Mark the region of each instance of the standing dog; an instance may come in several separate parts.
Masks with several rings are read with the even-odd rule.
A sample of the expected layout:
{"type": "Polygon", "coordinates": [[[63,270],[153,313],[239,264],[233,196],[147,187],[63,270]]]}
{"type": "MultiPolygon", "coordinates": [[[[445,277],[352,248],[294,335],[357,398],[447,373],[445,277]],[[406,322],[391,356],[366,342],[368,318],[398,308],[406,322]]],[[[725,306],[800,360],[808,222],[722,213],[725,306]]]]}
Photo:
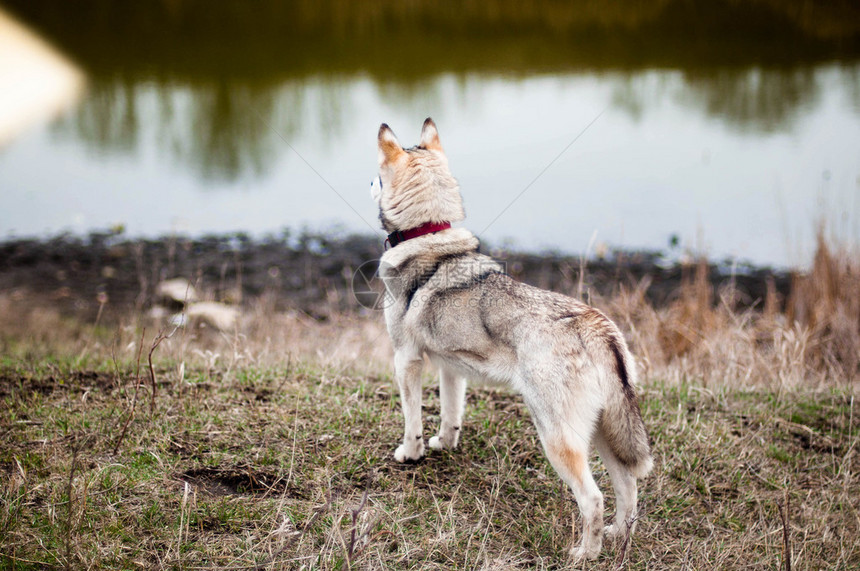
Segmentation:
{"type": "Polygon", "coordinates": [[[570,551],[575,560],[598,557],[604,533],[609,537],[632,533],[635,522],[638,478],[645,476],[653,466],[648,438],[635,393],[635,368],[621,331],[601,312],[574,299],[516,282],[504,273],[502,266],[478,251],[478,239],[466,229],[449,227],[465,217],[458,183],[451,174],[433,120],[424,121],[419,145],[404,150],[387,124],[381,124],[378,135],[379,176],[372,184],[372,194],[379,206],[380,219],[392,246],[381,258],[380,273],[389,296],[384,315],[394,348],[395,375],[400,391],[405,424],[403,441],[393,455],[398,462],[419,460],[424,454],[421,405],[421,372],[425,354],[440,370],[441,425],[438,434],[428,441],[431,448],[456,448],[462,425],[466,377],[502,383],[521,393],[530,411],[544,449],[554,469],[572,489],[583,517],[582,545],[570,551]],[[617,499],[615,523],[603,529],[603,497],[592,476],[588,462],[591,445],[595,446],[610,475],[617,499]]]}

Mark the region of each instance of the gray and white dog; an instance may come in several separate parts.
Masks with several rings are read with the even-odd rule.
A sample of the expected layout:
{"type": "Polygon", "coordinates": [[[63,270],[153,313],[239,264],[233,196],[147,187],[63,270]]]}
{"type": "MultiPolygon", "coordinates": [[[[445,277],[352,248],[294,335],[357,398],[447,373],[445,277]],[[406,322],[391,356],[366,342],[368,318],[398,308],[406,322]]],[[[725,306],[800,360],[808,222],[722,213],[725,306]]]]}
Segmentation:
{"type": "Polygon", "coordinates": [[[424,454],[421,403],[421,374],[425,354],[440,370],[441,425],[438,434],[428,441],[431,448],[456,448],[461,430],[467,378],[504,384],[521,393],[531,414],[548,460],[573,492],[584,520],[581,546],[570,549],[574,560],[598,557],[604,534],[611,537],[632,533],[636,517],[637,479],[645,476],[653,466],[648,437],[635,394],[635,365],[620,330],[601,312],[570,297],[521,284],[505,274],[501,265],[478,251],[478,239],[466,229],[449,227],[465,217],[458,183],[451,173],[433,120],[425,120],[418,145],[404,150],[386,123],[378,131],[379,176],[372,185],[372,195],[379,205],[380,219],[392,245],[380,259],[380,272],[390,299],[384,314],[394,349],[395,376],[400,390],[405,426],[403,441],[393,455],[398,462],[419,460],[424,454]],[[591,445],[596,448],[612,480],[617,500],[615,523],[603,529],[603,497],[592,476],[588,462],[591,445]]]}

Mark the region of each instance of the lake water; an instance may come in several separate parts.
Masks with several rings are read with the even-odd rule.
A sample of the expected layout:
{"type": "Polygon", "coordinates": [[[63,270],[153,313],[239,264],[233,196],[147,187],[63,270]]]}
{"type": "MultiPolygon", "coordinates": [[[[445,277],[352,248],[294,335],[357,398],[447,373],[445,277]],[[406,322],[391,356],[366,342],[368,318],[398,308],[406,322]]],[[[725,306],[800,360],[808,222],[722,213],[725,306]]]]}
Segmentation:
{"type": "Polygon", "coordinates": [[[320,20],[323,10],[281,15],[279,3],[269,2],[245,20],[237,19],[242,3],[225,2],[232,10],[202,18],[203,7],[180,1],[180,16],[160,13],[170,3],[147,5],[149,19],[92,1],[70,9],[37,0],[0,3],[79,63],[87,78],[87,93],[65,117],[29,130],[0,151],[0,238],[88,232],[121,225],[128,236],[244,232],[261,237],[286,228],[381,234],[368,186],[376,171],[376,130],[386,121],[406,147],[416,143],[423,118],[433,116],[466,202],[467,226],[488,243],[526,249],[592,253],[607,248],[645,249],[704,252],[713,257],[784,266],[806,265],[811,255],[816,224],[822,219],[842,240],[858,242],[860,222],[860,70],[857,28],[836,29],[798,23],[774,36],[771,12],[735,13],[739,8],[716,2],[728,20],[743,18],[747,28],[725,37],[731,26],[718,17],[703,29],[688,31],[690,17],[674,2],[657,2],[642,14],[587,14],[556,21],[540,12],[509,15],[526,23],[512,32],[503,18],[515,3],[497,0],[500,15],[464,14],[468,29],[457,26],[458,16],[449,14],[422,26],[385,1],[361,21],[344,2],[327,2],[348,12],[341,20],[320,20]]]}

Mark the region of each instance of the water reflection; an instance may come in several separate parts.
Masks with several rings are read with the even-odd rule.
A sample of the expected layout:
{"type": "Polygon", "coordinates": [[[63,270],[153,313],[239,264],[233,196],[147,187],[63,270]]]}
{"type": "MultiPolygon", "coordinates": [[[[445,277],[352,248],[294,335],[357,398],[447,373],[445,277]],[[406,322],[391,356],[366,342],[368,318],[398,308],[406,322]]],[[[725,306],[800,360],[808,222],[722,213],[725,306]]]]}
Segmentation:
{"type": "Polygon", "coordinates": [[[719,121],[728,127],[741,133],[764,134],[791,131],[797,121],[818,103],[824,90],[838,88],[853,100],[855,108],[860,108],[857,67],[848,67],[838,70],[835,76],[810,65],[791,69],[748,68],[744,69],[723,68],[697,72],[628,73],[618,78],[613,89],[612,103],[615,107],[624,110],[636,119],[648,110],[666,99],[682,105],[696,114],[719,121]]]}
{"type": "Polygon", "coordinates": [[[150,129],[164,160],[188,166],[202,178],[234,180],[245,174],[262,175],[282,145],[279,136],[288,139],[297,133],[308,118],[305,112],[305,90],[302,85],[275,86],[257,89],[249,86],[231,85],[223,81],[207,85],[200,84],[189,86],[171,83],[130,82],[117,80],[113,82],[94,82],[87,97],[75,112],[58,122],[54,128],[57,135],[67,139],[82,139],[98,152],[106,154],[133,152],[143,145],[144,131],[150,129]]]}
{"type": "MultiPolygon", "coordinates": [[[[734,128],[746,131],[772,132],[790,130],[798,117],[816,103],[822,90],[828,87],[816,77],[815,70],[809,66],[796,69],[786,69],[716,70],[709,74],[688,74],[683,100],[694,107],[699,108],[709,116],[719,118],[734,128]]],[[[840,77],[840,84],[848,78],[840,77]]]]}
{"type": "MultiPolygon", "coordinates": [[[[68,139],[80,139],[100,154],[137,152],[143,135],[142,123],[149,123],[164,159],[187,167],[205,179],[231,180],[265,174],[284,151],[284,144],[303,132],[315,131],[318,144],[324,145],[336,140],[351,108],[352,87],[362,81],[354,76],[293,80],[266,86],[231,84],[224,81],[206,84],[131,82],[125,80],[93,81],[87,96],[74,113],[55,124],[56,135],[68,139]]],[[[713,70],[709,73],[619,72],[600,79],[610,87],[612,105],[638,119],[646,112],[669,101],[684,106],[690,112],[718,122],[740,133],[758,135],[787,132],[820,101],[822,92],[838,87],[852,102],[854,112],[860,114],[860,88],[857,67],[820,72],[808,67],[791,70],[744,69],[713,70]]],[[[397,101],[401,107],[414,108],[419,116],[427,109],[438,109],[440,84],[446,83],[445,76],[414,83],[376,85],[384,100],[397,101]]]]}
{"type": "MultiPolygon", "coordinates": [[[[239,0],[208,2],[190,0],[129,2],[26,0],[0,0],[64,49],[90,73],[91,85],[87,100],[57,129],[60,136],[79,138],[99,154],[130,153],[139,149],[142,123],[154,123],[162,153],[208,179],[235,180],[268,172],[282,147],[280,137],[288,140],[304,129],[316,129],[323,140],[335,139],[349,109],[350,87],[359,76],[370,76],[389,100],[428,109],[439,74],[527,77],[537,74],[612,73],[614,104],[636,116],[668,95],[690,109],[741,131],[767,133],[790,130],[805,108],[815,105],[826,86],[815,72],[816,63],[834,60],[855,61],[860,51],[860,10],[851,3],[815,4],[770,0],[689,2],[678,0],[617,0],[610,3],[495,0],[461,3],[326,0],[317,2],[258,1],[251,7],[239,0]],[[670,93],[640,88],[650,68],[669,78],[670,93]],[[308,85],[326,84],[316,101],[307,101],[308,85]]],[[[838,77],[858,110],[860,106],[856,67],[850,66],[838,77]]]]}
{"type": "Polygon", "coordinates": [[[701,248],[713,255],[783,265],[802,264],[816,216],[847,226],[860,218],[860,56],[860,5],[799,0],[615,0],[611,2],[491,0],[444,3],[427,0],[318,0],[314,2],[277,0],[170,0],[112,1],[0,0],[2,4],[71,57],[87,76],[88,94],[73,112],[51,128],[34,130],[0,152],[0,235],[40,236],[122,226],[133,236],[241,231],[260,236],[288,227],[320,229],[338,223],[348,232],[374,232],[376,213],[365,189],[376,159],[374,135],[380,121],[390,122],[405,143],[414,142],[420,122],[429,114],[437,120],[466,201],[469,223],[490,244],[511,240],[517,247],[582,252],[596,235],[604,245],[662,250],[673,235],[681,240],[676,252],[701,248]],[[598,115],[601,120],[563,156],[573,137],[598,115]]]}

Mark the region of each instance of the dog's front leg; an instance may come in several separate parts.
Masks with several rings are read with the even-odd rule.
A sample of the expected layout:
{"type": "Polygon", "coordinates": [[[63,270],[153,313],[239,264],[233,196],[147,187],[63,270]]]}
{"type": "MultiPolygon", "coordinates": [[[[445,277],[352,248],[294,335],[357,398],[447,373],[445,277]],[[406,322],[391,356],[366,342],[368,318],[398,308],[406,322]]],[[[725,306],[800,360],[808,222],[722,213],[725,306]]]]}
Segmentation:
{"type": "Polygon", "coordinates": [[[399,388],[404,419],[404,430],[403,443],[395,450],[394,457],[397,462],[418,461],[424,454],[424,448],[421,406],[422,402],[421,372],[423,367],[423,360],[420,354],[416,355],[410,352],[395,351],[395,375],[399,388]]]}
{"type": "Polygon", "coordinates": [[[457,447],[459,437],[461,429],[464,410],[466,383],[465,379],[443,368],[440,372],[441,421],[438,435],[433,437],[429,441],[429,446],[434,449],[452,449],[457,447]]]}

